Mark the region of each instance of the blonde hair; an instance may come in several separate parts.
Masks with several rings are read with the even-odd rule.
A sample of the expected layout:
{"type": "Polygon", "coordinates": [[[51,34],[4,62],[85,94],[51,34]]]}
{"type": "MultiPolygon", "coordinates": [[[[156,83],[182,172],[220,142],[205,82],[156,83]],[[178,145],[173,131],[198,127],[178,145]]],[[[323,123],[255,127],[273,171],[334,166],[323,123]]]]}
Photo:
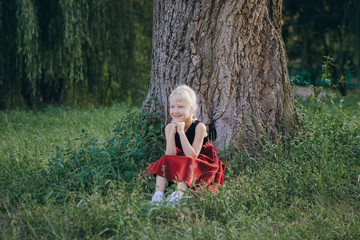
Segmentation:
{"type": "MultiPolygon", "coordinates": [[[[172,99],[178,102],[179,101],[183,101],[189,104],[193,110],[193,111],[197,110],[195,109],[197,101],[196,98],[196,94],[194,90],[186,85],[181,85],[177,87],[176,87],[168,97],[169,101],[172,99]]],[[[194,121],[196,118],[196,117],[193,113],[192,118],[194,121]]]]}

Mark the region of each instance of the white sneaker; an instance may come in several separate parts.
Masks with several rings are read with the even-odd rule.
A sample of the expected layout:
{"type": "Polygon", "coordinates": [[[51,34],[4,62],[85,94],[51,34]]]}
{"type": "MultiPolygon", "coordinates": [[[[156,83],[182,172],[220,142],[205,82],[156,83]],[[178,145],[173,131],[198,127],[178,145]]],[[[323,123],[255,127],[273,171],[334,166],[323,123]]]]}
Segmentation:
{"type": "Polygon", "coordinates": [[[159,191],[155,192],[151,200],[151,202],[159,206],[159,204],[160,206],[165,199],[165,196],[163,192],[159,191]]]}
{"type": "Polygon", "coordinates": [[[167,206],[177,207],[179,204],[182,197],[181,196],[177,191],[175,191],[166,199],[167,201],[167,206]]]}

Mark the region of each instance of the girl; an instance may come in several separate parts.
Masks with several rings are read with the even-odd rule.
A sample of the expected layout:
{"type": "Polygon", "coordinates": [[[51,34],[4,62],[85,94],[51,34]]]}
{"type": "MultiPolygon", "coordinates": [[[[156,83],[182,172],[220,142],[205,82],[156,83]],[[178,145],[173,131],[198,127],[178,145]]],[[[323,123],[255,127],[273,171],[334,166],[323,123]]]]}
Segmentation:
{"type": "Polygon", "coordinates": [[[205,125],[197,120],[194,114],[197,108],[195,92],[189,86],[183,85],[176,88],[169,96],[170,108],[170,115],[173,121],[167,125],[165,129],[166,145],[166,152],[160,159],[148,167],[148,172],[156,175],[156,186],[154,194],[151,201],[159,205],[165,200],[164,192],[167,181],[177,182],[177,190],[170,195],[167,200],[171,205],[176,206],[187,189],[189,187],[193,188],[206,186],[211,189],[210,183],[214,181],[216,187],[223,182],[223,173],[225,169],[224,165],[217,157],[215,150],[208,139],[205,125]]]}

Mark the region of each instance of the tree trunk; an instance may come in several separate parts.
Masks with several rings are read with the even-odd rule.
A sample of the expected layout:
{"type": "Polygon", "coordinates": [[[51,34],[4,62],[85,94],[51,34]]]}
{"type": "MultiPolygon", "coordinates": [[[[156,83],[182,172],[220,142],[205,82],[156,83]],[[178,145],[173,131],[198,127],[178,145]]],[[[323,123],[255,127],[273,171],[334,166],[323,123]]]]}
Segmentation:
{"type": "Polygon", "coordinates": [[[234,140],[247,150],[252,150],[258,136],[266,135],[275,141],[280,131],[284,135],[289,135],[298,129],[300,124],[292,102],[285,50],[281,34],[281,12],[282,0],[259,1],[255,0],[177,0],[154,0],[153,48],[151,81],[147,98],[158,98],[167,123],[170,119],[168,108],[168,97],[170,93],[177,85],[186,84],[193,88],[197,93],[199,107],[196,114],[200,120],[210,127],[209,131],[217,138],[212,140],[217,151],[225,148],[234,140]]]}

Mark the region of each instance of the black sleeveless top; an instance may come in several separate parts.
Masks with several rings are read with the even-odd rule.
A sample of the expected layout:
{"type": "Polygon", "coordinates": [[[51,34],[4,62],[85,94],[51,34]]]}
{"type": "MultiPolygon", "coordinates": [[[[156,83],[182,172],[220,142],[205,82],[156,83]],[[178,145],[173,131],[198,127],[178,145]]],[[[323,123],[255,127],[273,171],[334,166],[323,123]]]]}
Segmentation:
{"type": "MultiPolygon", "coordinates": [[[[191,145],[192,145],[194,140],[195,134],[195,129],[198,123],[200,123],[201,122],[197,120],[193,122],[188,129],[185,134],[190,144],[191,145]]],[[[176,147],[177,147],[182,150],[183,150],[181,144],[180,138],[178,133],[176,133],[175,136],[175,141],[176,147]]],[[[206,136],[203,141],[203,145],[208,141],[208,137],[206,136]]]]}

